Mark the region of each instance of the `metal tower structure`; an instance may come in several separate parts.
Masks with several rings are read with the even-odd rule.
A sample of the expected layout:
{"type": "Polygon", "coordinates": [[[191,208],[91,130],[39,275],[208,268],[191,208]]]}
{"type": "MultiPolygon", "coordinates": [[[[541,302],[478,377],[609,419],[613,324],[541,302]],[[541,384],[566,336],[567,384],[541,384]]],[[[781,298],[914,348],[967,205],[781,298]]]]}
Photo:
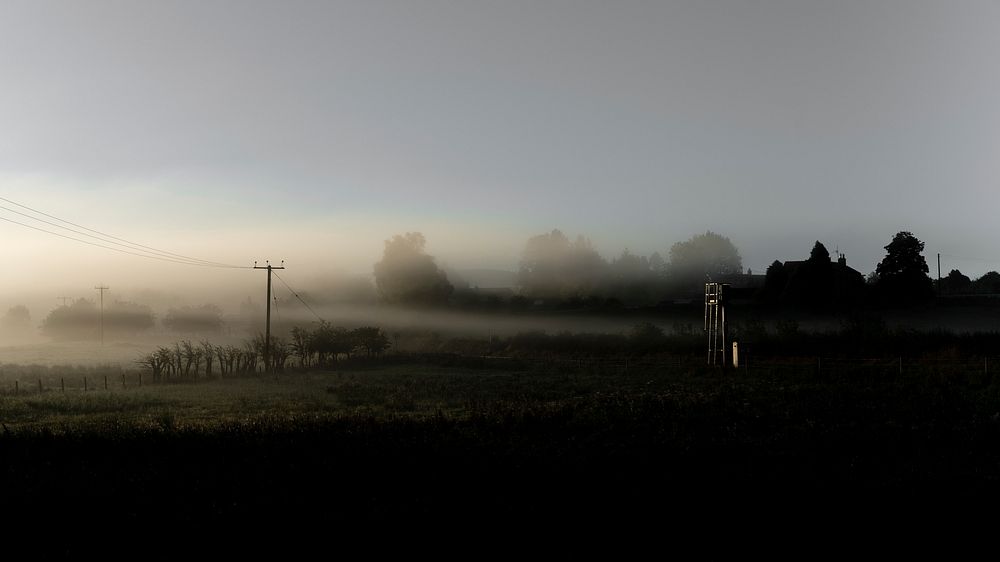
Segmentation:
{"type": "Polygon", "coordinates": [[[708,348],[707,365],[726,365],[726,341],[727,337],[726,314],[726,303],[730,284],[714,283],[705,283],[705,314],[704,329],[708,337],[708,348]]]}

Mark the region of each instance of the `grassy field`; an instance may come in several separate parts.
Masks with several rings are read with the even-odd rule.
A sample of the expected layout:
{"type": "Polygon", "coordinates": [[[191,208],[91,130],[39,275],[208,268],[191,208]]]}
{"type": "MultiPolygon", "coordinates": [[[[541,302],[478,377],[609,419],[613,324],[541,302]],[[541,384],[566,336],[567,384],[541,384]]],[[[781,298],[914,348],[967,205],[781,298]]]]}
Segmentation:
{"type": "Polygon", "coordinates": [[[750,517],[763,506],[784,505],[816,516],[821,505],[873,505],[905,509],[933,500],[995,497],[1000,477],[1000,379],[985,372],[940,373],[931,368],[899,370],[844,367],[822,371],[795,363],[743,372],[708,369],[692,358],[665,363],[476,360],[436,356],[354,363],[336,369],[251,377],[89,390],[27,390],[0,396],[0,461],[5,472],[0,501],[30,514],[43,515],[55,507],[65,516],[92,517],[99,513],[128,518],[200,522],[280,520],[338,523],[403,522],[558,524],[691,521],[719,515],[750,517]]]}

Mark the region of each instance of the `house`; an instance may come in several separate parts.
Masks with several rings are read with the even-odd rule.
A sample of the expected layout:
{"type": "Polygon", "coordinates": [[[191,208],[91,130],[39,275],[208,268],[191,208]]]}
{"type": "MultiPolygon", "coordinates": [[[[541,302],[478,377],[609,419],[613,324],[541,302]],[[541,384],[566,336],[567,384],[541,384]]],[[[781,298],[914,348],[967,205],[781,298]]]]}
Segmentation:
{"type": "Polygon", "coordinates": [[[837,261],[833,262],[821,258],[797,261],[793,260],[783,262],[778,269],[774,263],[768,270],[764,287],[764,299],[784,304],[822,309],[851,307],[860,303],[864,297],[865,289],[865,280],[862,274],[848,265],[845,254],[839,254],[837,261]]]}

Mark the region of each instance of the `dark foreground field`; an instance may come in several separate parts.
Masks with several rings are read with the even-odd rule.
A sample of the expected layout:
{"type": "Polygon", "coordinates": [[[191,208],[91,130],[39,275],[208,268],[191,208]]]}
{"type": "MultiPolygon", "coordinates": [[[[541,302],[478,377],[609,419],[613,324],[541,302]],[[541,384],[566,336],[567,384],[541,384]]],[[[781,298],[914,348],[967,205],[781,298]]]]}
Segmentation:
{"type": "Polygon", "coordinates": [[[82,521],[132,522],[164,529],[212,529],[212,525],[233,523],[259,529],[292,523],[340,529],[348,525],[388,524],[447,529],[505,526],[546,529],[636,525],[674,534],[687,527],[720,528],[783,521],[829,521],[848,509],[850,520],[944,515],[928,506],[992,505],[1000,480],[1000,379],[985,372],[943,373],[925,367],[909,370],[845,367],[818,371],[808,364],[735,372],[706,369],[693,360],[656,364],[497,361],[438,358],[362,364],[330,371],[290,372],[276,376],[66,392],[47,390],[0,396],[0,498],[6,514],[63,526],[82,521]]]}

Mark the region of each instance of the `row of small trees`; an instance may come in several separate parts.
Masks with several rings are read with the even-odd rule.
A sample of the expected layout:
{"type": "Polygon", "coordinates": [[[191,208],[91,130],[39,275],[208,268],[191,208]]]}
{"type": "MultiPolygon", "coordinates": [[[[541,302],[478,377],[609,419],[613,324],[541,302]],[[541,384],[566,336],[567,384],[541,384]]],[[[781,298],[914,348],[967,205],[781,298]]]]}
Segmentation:
{"type": "Polygon", "coordinates": [[[335,362],[342,357],[348,358],[357,353],[363,353],[369,357],[377,356],[390,347],[389,339],[379,327],[362,327],[351,329],[333,326],[329,323],[324,321],[314,330],[296,327],[291,330],[290,352],[297,357],[301,366],[321,365],[335,362]]]}
{"type": "Polygon", "coordinates": [[[282,371],[293,356],[297,358],[300,366],[306,367],[330,364],[343,357],[349,357],[361,353],[368,357],[378,356],[390,346],[389,340],[379,327],[364,327],[349,329],[333,326],[323,321],[314,331],[298,327],[292,329],[290,341],[271,335],[269,348],[265,354],[265,336],[260,334],[238,345],[217,345],[207,341],[193,342],[186,340],[179,341],[170,346],[161,346],[154,351],[140,358],[137,363],[157,381],[174,379],[216,378],[257,372],[260,368],[267,371],[282,371]]]}

